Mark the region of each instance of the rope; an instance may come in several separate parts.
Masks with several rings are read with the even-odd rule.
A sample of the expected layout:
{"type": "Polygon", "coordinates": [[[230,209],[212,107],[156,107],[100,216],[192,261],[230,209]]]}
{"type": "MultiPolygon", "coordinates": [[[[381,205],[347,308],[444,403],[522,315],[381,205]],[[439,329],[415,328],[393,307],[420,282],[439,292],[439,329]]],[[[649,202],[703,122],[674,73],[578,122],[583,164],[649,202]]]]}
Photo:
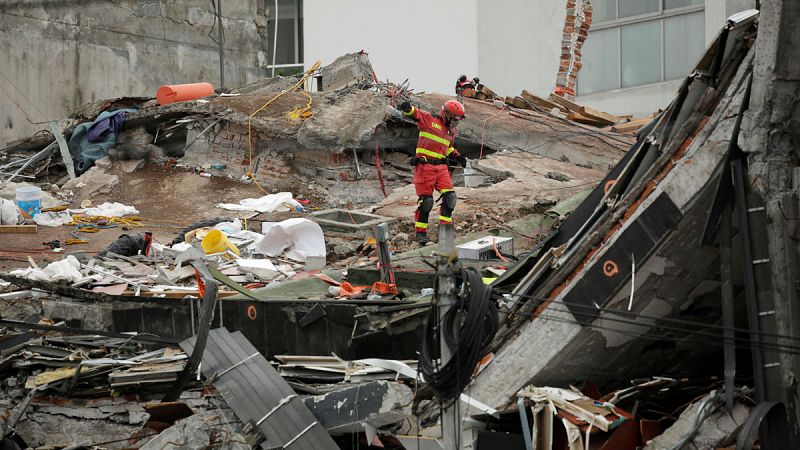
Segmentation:
{"type": "Polygon", "coordinates": [[[500,115],[506,108],[505,104],[496,114],[488,118],[483,121],[481,136],[481,144],[480,149],[479,160],[482,159],[484,144],[484,134],[486,123],[490,120],[500,115]]]}
{"type": "MultiPolygon", "coordinates": [[[[246,174],[263,193],[267,194],[270,193],[260,185],[255,178],[253,171],[254,164],[253,159],[253,148],[252,125],[252,121],[255,116],[279,98],[289,92],[295,92],[305,83],[313,72],[319,69],[321,62],[317,61],[312,67],[305,72],[298,82],[291,87],[282,91],[274,96],[259,108],[249,115],[248,120],[248,138],[249,160],[249,166],[246,174]]],[[[297,108],[289,113],[290,117],[295,119],[300,118],[304,119],[311,116],[310,107],[311,109],[312,98],[303,89],[303,94],[307,97],[308,101],[304,107],[297,108]]]]}
{"type": "Polygon", "coordinates": [[[120,227],[129,228],[139,228],[144,226],[140,217],[136,216],[118,217],[74,215],[71,222],[64,225],[74,227],[70,234],[74,237],[64,241],[65,245],[69,245],[84,244],[88,243],[88,239],[77,234],[78,233],[96,233],[103,229],[107,229],[120,227]]]}

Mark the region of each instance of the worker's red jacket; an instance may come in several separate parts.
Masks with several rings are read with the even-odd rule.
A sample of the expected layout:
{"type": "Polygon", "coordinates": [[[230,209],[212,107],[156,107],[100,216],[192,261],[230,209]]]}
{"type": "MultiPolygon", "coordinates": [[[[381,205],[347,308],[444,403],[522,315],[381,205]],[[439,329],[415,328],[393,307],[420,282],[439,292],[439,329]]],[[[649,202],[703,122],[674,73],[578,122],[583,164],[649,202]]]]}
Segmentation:
{"type": "Polygon", "coordinates": [[[420,131],[416,151],[416,156],[421,159],[423,158],[429,161],[434,161],[443,159],[453,154],[458,155],[458,153],[452,145],[456,135],[455,129],[447,127],[440,114],[434,115],[428,112],[412,107],[411,111],[402,113],[411,117],[416,121],[420,131]]]}

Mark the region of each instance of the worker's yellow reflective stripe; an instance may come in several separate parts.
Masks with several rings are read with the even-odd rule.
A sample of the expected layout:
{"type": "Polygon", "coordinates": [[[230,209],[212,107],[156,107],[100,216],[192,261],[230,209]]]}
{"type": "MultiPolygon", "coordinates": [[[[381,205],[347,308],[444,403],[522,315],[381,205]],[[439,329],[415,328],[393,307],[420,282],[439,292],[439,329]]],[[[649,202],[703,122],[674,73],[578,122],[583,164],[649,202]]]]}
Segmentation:
{"type": "Polygon", "coordinates": [[[408,112],[403,112],[404,115],[409,116],[413,115],[415,108],[412,106],[410,111],[408,112]]]}
{"type": "Polygon", "coordinates": [[[417,222],[415,224],[416,229],[417,228],[427,229],[428,228],[428,224],[427,223],[417,222]]]}
{"type": "Polygon", "coordinates": [[[435,135],[431,133],[421,131],[419,134],[419,137],[423,137],[429,139],[446,146],[450,146],[450,141],[444,138],[435,135]]]}
{"type": "Polygon", "coordinates": [[[447,157],[448,156],[455,151],[455,148],[451,147],[449,147],[446,153],[447,157]]]}
{"type": "Polygon", "coordinates": [[[452,217],[449,217],[440,215],[439,218],[440,222],[452,223],[452,217]]]}
{"type": "Polygon", "coordinates": [[[422,148],[417,148],[415,153],[420,154],[429,157],[437,159],[440,159],[445,158],[445,155],[438,153],[422,148]]]}
{"type": "Polygon", "coordinates": [[[451,188],[447,189],[442,189],[438,191],[442,194],[449,192],[453,192],[455,190],[451,188]]]}

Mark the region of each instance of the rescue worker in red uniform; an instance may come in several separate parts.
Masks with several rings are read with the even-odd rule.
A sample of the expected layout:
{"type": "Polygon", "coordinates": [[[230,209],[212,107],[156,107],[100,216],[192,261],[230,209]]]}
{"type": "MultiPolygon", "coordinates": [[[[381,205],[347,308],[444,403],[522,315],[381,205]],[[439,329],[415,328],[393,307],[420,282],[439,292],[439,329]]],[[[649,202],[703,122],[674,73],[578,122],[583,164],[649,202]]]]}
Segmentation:
{"type": "Polygon", "coordinates": [[[456,124],[465,117],[464,107],[459,101],[449,100],[443,106],[441,112],[435,115],[415,108],[407,101],[398,106],[403,114],[417,122],[419,134],[415,156],[411,158],[411,163],[414,168],[414,184],[419,203],[415,215],[416,242],[424,246],[428,241],[427,232],[429,216],[434,204],[433,191],[437,190],[441,194],[440,224],[452,223],[452,216],[457,201],[449,170],[449,161],[453,161],[465,168],[467,160],[453,147],[456,132],[456,124]]]}

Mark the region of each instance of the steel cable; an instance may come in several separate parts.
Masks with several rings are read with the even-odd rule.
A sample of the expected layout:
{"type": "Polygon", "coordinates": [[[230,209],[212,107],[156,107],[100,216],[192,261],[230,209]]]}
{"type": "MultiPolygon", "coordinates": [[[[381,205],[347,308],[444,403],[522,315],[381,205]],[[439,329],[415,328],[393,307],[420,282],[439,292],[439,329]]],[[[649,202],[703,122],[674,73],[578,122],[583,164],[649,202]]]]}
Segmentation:
{"type": "Polygon", "coordinates": [[[483,355],[483,351],[492,340],[498,328],[497,308],[493,300],[491,287],[484,284],[480,275],[475,269],[461,269],[459,281],[463,282],[463,286],[457,298],[457,304],[448,310],[440,322],[438,304],[431,308],[424,333],[419,362],[422,375],[440,401],[443,407],[448,407],[453,404],[470,381],[477,365],[483,355]],[[439,351],[440,338],[452,352],[452,356],[445,364],[441,363],[439,351]]]}

